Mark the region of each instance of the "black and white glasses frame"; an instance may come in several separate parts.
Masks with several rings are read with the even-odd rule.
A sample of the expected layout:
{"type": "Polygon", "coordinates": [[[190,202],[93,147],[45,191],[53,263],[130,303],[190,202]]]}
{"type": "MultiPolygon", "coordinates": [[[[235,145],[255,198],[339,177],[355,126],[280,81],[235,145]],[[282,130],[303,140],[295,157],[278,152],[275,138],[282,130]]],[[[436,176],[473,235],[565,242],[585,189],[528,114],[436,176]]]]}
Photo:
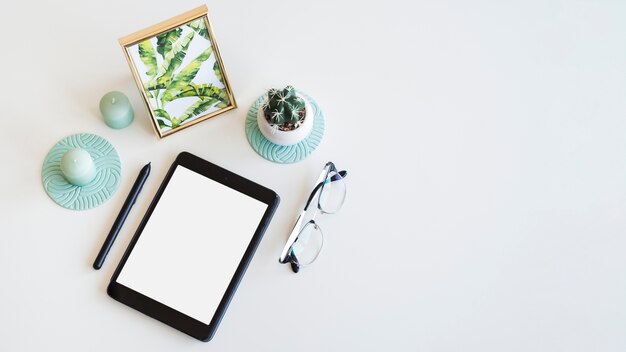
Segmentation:
{"type": "Polygon", "coordinates": [[[333,162],[328,162],[324,167],[303,209],[299,215],[279,258],[279,262],[285,264],[290,262],[292,270],[296,273],[299,272],[300,267],[308,265],[315,261],[321,250],[323,242],[323,234],[320,228],[315,221],[318,212],[322,214],[333,214],[340,210],[345,199],[346,191],[345,184],[343,179],[347,176],[347,170],[338,171],[333,162]],[[310,205],[317,198],[316,209],[308,212],[310,205]]]}

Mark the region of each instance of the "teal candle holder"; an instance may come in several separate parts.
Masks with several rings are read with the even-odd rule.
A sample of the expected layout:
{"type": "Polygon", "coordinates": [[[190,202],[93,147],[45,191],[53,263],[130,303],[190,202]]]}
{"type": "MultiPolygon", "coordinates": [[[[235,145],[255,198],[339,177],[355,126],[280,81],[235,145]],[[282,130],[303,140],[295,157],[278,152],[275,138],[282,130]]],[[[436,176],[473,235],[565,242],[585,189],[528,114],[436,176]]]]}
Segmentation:
{"type": "Polygon", "coordinates": [[[110,127],[116,129],[121,129],[127,127],[134,120],[134,113],[129,100],[126,95],[118,91],[113,91],[104,95],[100,100],[99,107],[105,123],[110,127]]]}
{"type": "Polygon", "coordinates": [[[73,210],[84,210],[93,208],[103,203],[111,197],[119,187],[121,178],[121,165],[119,157],[114,147],[103,138],[93,134],[76,134],[63,139],[53,146],[44,161],[42,169],[42,182],[45,191],[54,202],[65,208],[73,210]]]}

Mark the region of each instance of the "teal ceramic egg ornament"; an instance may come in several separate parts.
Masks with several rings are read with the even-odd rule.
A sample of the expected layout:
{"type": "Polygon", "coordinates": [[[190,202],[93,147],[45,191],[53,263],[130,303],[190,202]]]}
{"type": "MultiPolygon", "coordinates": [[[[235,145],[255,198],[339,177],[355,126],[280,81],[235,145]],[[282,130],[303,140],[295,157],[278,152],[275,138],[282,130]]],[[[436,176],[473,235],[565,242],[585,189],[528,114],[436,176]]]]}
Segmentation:
{"type": "Polygon", "coordinates": [[[127,96],[121,92],[117,91],[113,91],[104,95],[100,100],[99,107],[105,123],[110,127],[116,129],[121,129],[127,127],[134,120],[134,112],[127,96]]]}
{"type": "Polygon", "coordinates": [[[96,135],[84,133],[72,135],[63,139],[53,146],[44,161],[42,169],[42,181],[44,189],[51,199],[62,207],[73,210],[84,210],[93,208],[103,203],[113,195],[120,185],[121,173],[121,165],[119,157],[115,149],[108,141],[96,135]]]}

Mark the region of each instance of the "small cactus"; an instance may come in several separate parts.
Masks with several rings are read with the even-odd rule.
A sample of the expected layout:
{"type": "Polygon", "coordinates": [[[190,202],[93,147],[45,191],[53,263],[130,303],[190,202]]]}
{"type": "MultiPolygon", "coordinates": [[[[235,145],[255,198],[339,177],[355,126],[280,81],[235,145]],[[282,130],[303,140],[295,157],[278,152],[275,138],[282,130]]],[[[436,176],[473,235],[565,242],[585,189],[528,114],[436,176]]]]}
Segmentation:
{"type": "Polygon", "coordinates": [[[295,89],[291,86],[288,86],[281,90],[275,89],[270,89],[267,94],[268,98],[267,102],[262,107],[265,117],[270,124],[281,130],[292,130],[300,126],[305,116],[305,104],[304,100],[296,95],[295,89]]]}

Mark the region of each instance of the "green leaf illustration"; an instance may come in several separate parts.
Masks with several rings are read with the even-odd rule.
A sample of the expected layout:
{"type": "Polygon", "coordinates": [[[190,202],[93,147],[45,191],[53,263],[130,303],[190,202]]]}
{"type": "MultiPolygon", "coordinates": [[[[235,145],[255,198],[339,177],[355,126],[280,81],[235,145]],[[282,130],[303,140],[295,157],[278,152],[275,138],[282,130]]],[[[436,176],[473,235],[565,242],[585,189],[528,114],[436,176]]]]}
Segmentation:
{"type": "Polygon", "coordinates": [[[170,51],[165,55],[163,63],[160,69],[161,75],[156,81],[156,85],[166,87],[170,82],[174,73],[180,66],[182,62],[186,55],[186,52],[194,36],[194,32],[191,32],[186,36],[182,39],[174,44],[170,51]]]}
{"type": "Polygon", "coordinates": [[[144,86],[145,90],[148,91],[159,90],[167,88],[167,85],[164,83],[157,83],[156,80],[152,80],[152,81],[145,83],[144,86]]]}
{"type": "Polygon", "coordinates": [[[221,109],[229,105],[230,105],[230,99],[225,89],[220,89],[219,92],[215,98],[218,99],[219,102],[220,103],[215,106],[221,109]]]}
{"type": "Polygon", "coordinates": [[[228,106],[230,102],[228,95],[225,89],[221,89],[210,84],[205,84],[197,85],[192,83],[187,86],[181,90],[179,94],[172,98],[172,101],[180,98],[191,97],[198,97],[201,99],[206,99],[210,98],[215,99],[220,102],[217,106],[221,108],[228,106]]]}
{"type": "Polygon", "coordinates": [[[208,40],[210,40],[208,30],[205,22],[203,18],[200,18],[188,24],[187,26],[196,32],[204,38],[208,40]]]}
{"type": "Polygon", "coordinates": [[[145,74],[153,79],[156,76],[157,72],[157,63],[153,45],[150,41],[151,40],[147,40],[142,42],[138,44],[139,55],[141,60],[144,64],[148,70],[145,74]]]}
{"type": "Polygon", "coordinates": [[[161,99],[163,105],[170,101],[184,89],[194,79],[202,64],[211,56],[213,49],[209,47],[178,73],[166,89],[161,99]]]}
{"type": "Polygon", "coordinates": [[[171,119],[167,111],[166,111],[162,109],[155,109],[154,111],[157,116],[158,117],[163,118],[169,121],[171,121],[171,119]]]}
{"type": "Polygon", "coordinates": [[[160,128],[162,129],[166,127],[172,127],[170,126],[166,123],[167,122],[159,118],[157,118],[157,122],[160,128]]]}
{"type": "Polygon", "coordinates": [[[181,123],[190,118],[198,115],[202,113],[207,110],[219,100],[212,98],[208,98],[204,99],[198,101],[190,106],[180,117],[181,123]]]}
{"type": "Polygon", "coordinates": [[[157,52],[165,59],[166,55],[170,52],[174,43],[179,39],[182,34],[182,28],[177,28],[168,32],[158,35],[157,36],[157,52]]]}
{"type": "Polygon", "coordinates": [[[213,68],[213,70],[217,78],[220,82],[223,82],[222,74],[217,61],[215,61],[213,68]]]}
{"type": "Polygon", "coordinates": [[[160,109],[156,109],[154,110],[156,117],[157,115],[157,122],[159,126],[161,129],[165,127],[172,127],[173,123],[172,124],[172,120],[166,110],[160,109]]]}
{"type": "Polygon", "coordinates": [[[204,84],[198,85],[191,83],[180,91],[181,92],[171,99],[173,100],[186,97],[198,97],[202,99],[205,98],[215,98],[219,97],[220,89],[215,87],[211,84],[204,84]]]}

